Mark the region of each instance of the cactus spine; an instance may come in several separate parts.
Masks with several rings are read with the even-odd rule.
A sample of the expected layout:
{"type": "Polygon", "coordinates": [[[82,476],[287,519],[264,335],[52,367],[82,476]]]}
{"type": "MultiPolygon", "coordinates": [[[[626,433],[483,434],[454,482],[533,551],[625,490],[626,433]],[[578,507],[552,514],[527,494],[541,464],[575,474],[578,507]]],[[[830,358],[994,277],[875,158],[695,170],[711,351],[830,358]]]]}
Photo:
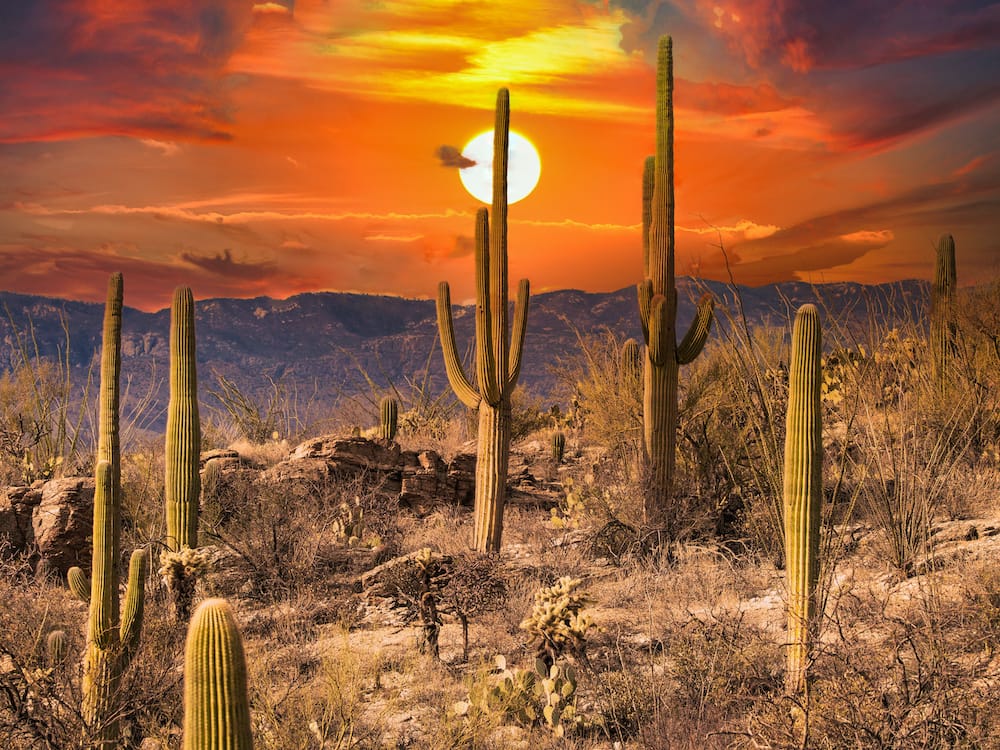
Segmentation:
{"type": "Polygon", "coordinates": [[[82,681],[82,715],[97,748],[116,748],[119,742],[118,709],[120,679],[137,647],[142,625],[146,552],[138,549],[131,557],[123,612],[119,612],[120,502],[120,455],[118,422],[121,330],[123,289],[121,274],[115,273],[110,278],[104,321],[101,365],[98,445],[94,503],[93,548],[90,605],[82,681]]]}
{"type": "Polygon", "coordinates": [[[495,118],[492,205],[492,227],[486,209],[480,209],[476,218],[476,375],[478,391],[465,374],[458,354],[451,315],[450,291],[447,281],[438,286],[437,317],[448,378],[457,396],[466,406],[479,412],[475,505],[474,547],[481,553],[500,549],[511,431],[510,398],[520,372],[529,296],[529,283],[525,278],[519,284],[512,331],[508,330],[507,207],[507,174],[509,131],[509,93],[505,88],[498,91],[495,118]]]}
{"type": "Polygon", "coordinates": [[[645,455],[650,469],[650,488],[645,497],[644,514],[648,522],[661,523],[666,519],[668,504],[673,488],[678,410],[678,382],[679,366],[692,362],[701,351],[710,331],[714,303],[710,295],[704,295],[699,302],[695,319],[681,342],[676,341],[677,292],[675,282],[673,153],[673,92],[672,39],[665,35],[659,41],[657,74],[656,157],[646,159],[643,178],[643,237],[644,279],[638,286],[638,302],[647,355],[644,370],[643,409],[645,455]]]}
{"type": "Polygon", "coordinates": [[[391,442],[394,440],[398,426],[398,402],[390,396],[385,396],[380,403],[380,419],[379,438],[387,442],[391,442]]]}
{"type": "Polygon", "coordinates": [[[200,457],[200,426],[197,391],[196,350],[193,295],[188,287],[178,287],[174,293],[171,312],[170,353],[170,394],[167,417],[165,479],[165,501],[167,532],[166,546],[173,551],[197,547],[198,512],[200,489],[199,461],[200,457]]]}
{"type": "Polygon", "coordinates": [[[791,695],[804,693],[811,637],[818,614],[816,592],[819,575],[819,538],[823,495],[822,486],[821,357],[822,337],[817,308],[810,303],[799,308],[793,327],[784,459],[784,516],[788,605],[787,621],[786,690],[791,695]]]}
{"type": "Polygon", "coordinates": [[[953,309],[957,283],[955,251],[955,243],[951,234],[945,234],[939,238],[936,248],[936,268],[931,297],[931,336],[930,347],[935,377],[940,388],[947,380],[947,371],[955,346],[955,328],[953,318],[953,309]]]}
{"type": "Polygon", "coordinates": [[[185,709],[183,733],[183,750],[252,750],[252,741],[245,659],[242,641],[230,605],[223,599],[208,599],[201,603],[192,617],[187,636],[185,654],[185,709]]]}

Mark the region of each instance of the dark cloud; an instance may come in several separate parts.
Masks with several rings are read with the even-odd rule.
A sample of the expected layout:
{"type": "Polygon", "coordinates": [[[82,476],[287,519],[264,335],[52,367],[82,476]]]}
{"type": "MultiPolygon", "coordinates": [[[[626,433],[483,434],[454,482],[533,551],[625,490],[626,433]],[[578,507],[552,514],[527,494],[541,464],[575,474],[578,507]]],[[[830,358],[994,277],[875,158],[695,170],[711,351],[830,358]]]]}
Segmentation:
{"type": "Polygon", "coordinates": [[[474,237],[466,235],[460,235],[455,238],[455,244],[453,249],[448,255],[448,257],[457,258],[471,255],[475,250],[475,241],[474,237]]]}
{"type": "Polygon", "coordinates": [[[254,281],[265,279],[274,274],[276,267],[273,262],[242,262],[233,259],[231,250],[227,248],[220,254],[212,256],[200,256],[187,252],[180,255],[183,260],[204,270],[216,275],[254,281]]]}
{"type": "Polygon", "coordinates": [[[169,3],[138,3],[126,0],[98,3],[76,2],[72,0],[38,0],[28,3],[0,3],[0,104],[7,115],[0,122],[0,142],[40,141],[109,134],[198,139],[226,138],[230,116],[225,91],[225,64],[242,40],[253,16],[250,5],[239,0],[181,0],[169,3]]]}
{"type": "Polygon", "coordinates": [[[476,162],[462,155],[460,150],[454,146],[444,145],[440,145],[436,151],[436,156],[441,160],[441,166],[460,169],[474,166],[476,162]]]}

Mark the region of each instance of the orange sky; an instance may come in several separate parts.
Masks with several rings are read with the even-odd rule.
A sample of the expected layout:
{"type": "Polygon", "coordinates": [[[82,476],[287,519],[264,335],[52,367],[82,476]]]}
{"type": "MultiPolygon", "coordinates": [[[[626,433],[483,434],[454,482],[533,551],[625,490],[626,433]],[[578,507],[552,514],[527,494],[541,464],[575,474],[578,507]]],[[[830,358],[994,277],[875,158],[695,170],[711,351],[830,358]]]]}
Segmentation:
{"type": "Polygon", "coordinates": [[[641,160],[653,149],[654,49],[660,33],[673,33],[676,75],[678,272],[726,279],[720,237],[738,282],[753,285],[789,279],[872,282],[932,275],[932,244],[942,231],[956,235],[960,282],[970,283],[997,273],[1000,251],[1000,4],[956,1],[807,3],[788,0],[592,0],[481,2],[454,0],[306,0],[258,3],[229,0],[41,0],[0,6],[0,289],[102,300],[108,272],[125,272],[127,304],[149,310],[167,305],[174,285],[189,284],[197,297],[287,295],[303,291],[348,290],[428,297],[445,278],[457,302],[473,295],[471,238],[476,202],[435,155],[441,146],[459,147],[490,125],[497,88],[511,88],[512,127],[532,139],[542,155],[542,178],[534,194],[510,208],[510,278],[530,277],[534,291],[562,288],[611,291],[637,282],[641,272],[639,224],[641,160]]]}

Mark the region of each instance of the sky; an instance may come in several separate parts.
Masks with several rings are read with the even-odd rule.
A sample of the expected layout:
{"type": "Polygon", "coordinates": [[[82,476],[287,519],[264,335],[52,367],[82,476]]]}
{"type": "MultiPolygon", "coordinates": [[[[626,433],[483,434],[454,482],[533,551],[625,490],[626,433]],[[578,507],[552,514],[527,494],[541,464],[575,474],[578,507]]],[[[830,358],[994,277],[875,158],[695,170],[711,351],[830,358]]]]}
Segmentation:
{"type": "Polygon", "coordinates": [[[168,305],[174,286],[191,285],[196,298],[273,296],[331,289],[431,298],[440,280],[449,280],[456,303],[474,295],[472,235],[478,202],[462,188],[456,154],[473,135],[491,128],[497,89],[510,87],[511,127],[532,140],[541,155],[542,175],[535,192],[510,208],[509,259],[511,282],[527,276],[535,292],[569,288],[609,292],[641,279],[641,177],[643,158],[654,150],[655,50],[661,33],[674,36],[676,141],[677,273],[755,285],[787,280],[876,282],[932,276],[934,241],[946,231],[956,238],[959,284],[993,278],[1000,267],[1000,4],[959,0],[505,0],[175,0],[37,0],[0,5],[0,289],[103,301],[108,273],[124,272],[127,305],[153,311],[168,305]]]}

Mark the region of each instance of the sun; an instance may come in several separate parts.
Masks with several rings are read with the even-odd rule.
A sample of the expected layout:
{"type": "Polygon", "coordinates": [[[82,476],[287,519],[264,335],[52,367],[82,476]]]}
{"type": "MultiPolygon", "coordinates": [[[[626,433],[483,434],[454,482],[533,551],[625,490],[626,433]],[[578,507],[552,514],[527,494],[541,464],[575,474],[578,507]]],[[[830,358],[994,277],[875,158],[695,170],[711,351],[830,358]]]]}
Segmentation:
{"type": "MultiPolygon", "coordinates": [[[[541,163],[537,149],[526,137],[512,130],[509,134],[508,159],[508,203],[512,204],[528,196],[537,185],[541,172],[541,163]]],[[[471,166],[460,168],[459,174],[464,187],[474,197],[487,204],[492,203],[493,131],[489,130],[477,135],[467,143],[462,152],[462,156],[476,163],[471,166]]]]}

